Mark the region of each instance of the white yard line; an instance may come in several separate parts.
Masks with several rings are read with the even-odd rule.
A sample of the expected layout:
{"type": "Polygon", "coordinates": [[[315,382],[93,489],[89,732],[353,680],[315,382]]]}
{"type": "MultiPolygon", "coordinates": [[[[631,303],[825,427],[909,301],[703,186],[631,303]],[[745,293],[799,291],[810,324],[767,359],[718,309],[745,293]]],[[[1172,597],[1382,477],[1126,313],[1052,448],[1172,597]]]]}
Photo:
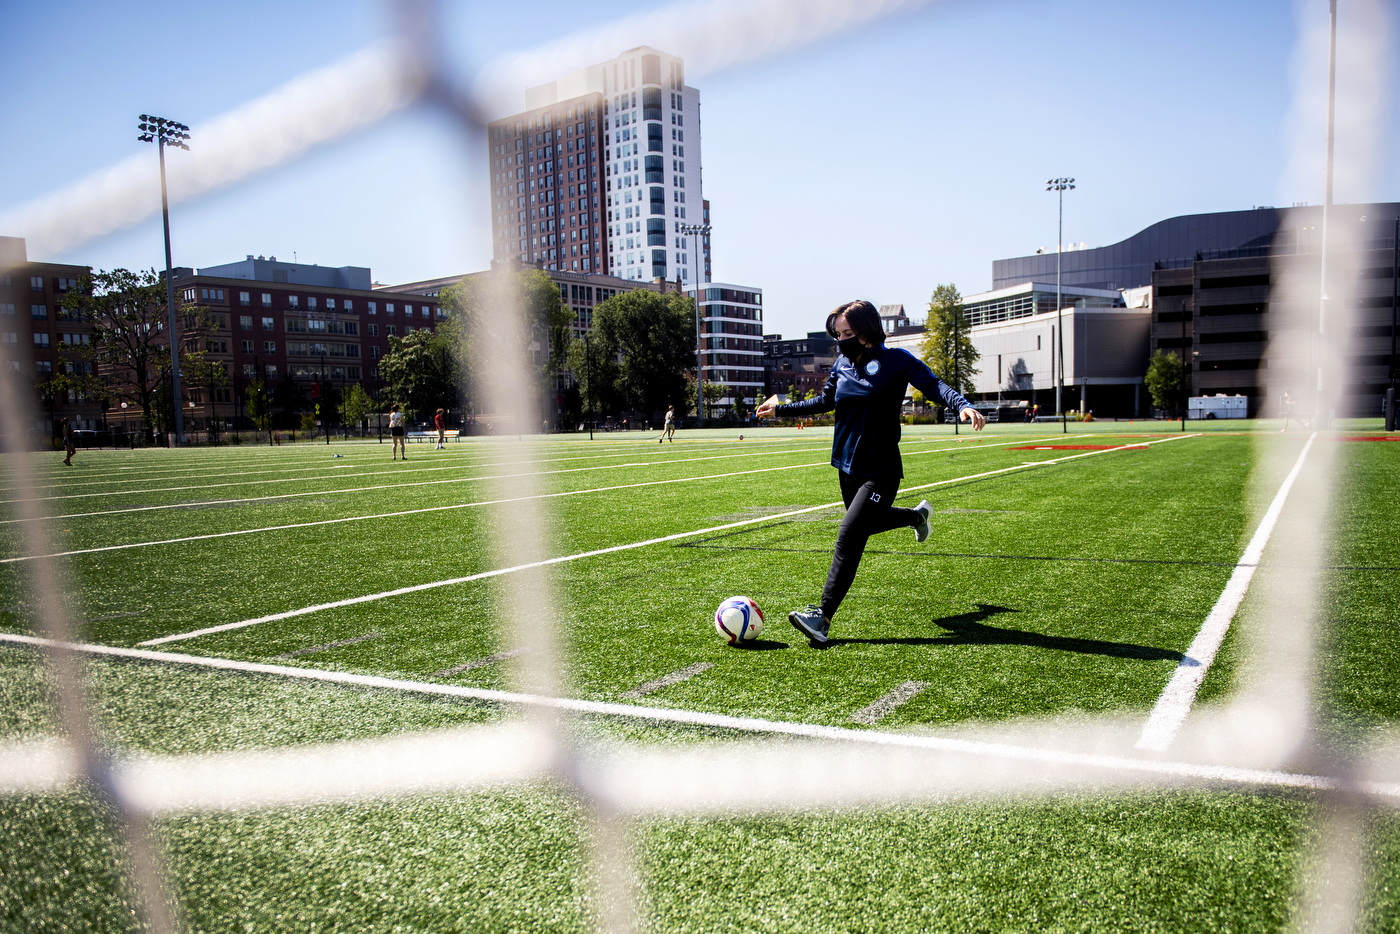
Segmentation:
{"type": "Polygon", "coordinates": [[[372,632],[357,636],[279,654],[272,657],[279,659],[296,657],[309,654],[314,654],[333,649],[346,646],[373,639],[382,637],[382,633],[372,632]]]}
{"type": "MultiPolygon", "coordinates": [[[[241,486],[295,483],[312,483],[333,480],[338,482],[343,478],[412,474],[509,466],[522,463],[539,463],[529,460],[494,464],[452,464],[429,467],[395,468],[354,473],[324,473],[312,476],[233,481],[218,483],[159,488],[88,492],[35,498],[24,502],[35,502],[115,496],[136,496],[167,492],[180,492],[241,486]]],[[[721,459],[734,456],[734,452],[728,452],[700,457],[677,458],[640,464],[598,465],[570,468],[538,473],[558,473],[574,471],[601,470],[635,466],[658,466],[667,463],[682,463],[702,460],[721,459]]],[[[460,482],[485,478],[469,477],[436,482],[460,482]]],[[[0,506],[23,501],[20,500],[0,500],[0,506]]],[[[785,453],[820,450],[820,448],[807,448],[785,453]]],[[[516,474],[508,476],[530,476],[539,474],[516,474]]],[[[411,486],[420,484],[405,483],[394,486],[411,486]]],[[[622,457],[628,455],[620,453],[609,457],[622,457]]]]}
{"type": "MultiPolygon", "coordinates": [[[[351,454],[342,464],[325,464],[325,455],[317,455],[314,462],[310,459],[295,466],[271,467],[253,470],[241,470],[222,473],[191,473],[160,476],[137,477],[129,475],[111,479],[49,484],[44,489],[69,489],[80,486],[110,485],[117,482],[133,482],[137,483],[169,481],[194,477],[205,479],[224,477],[316,470],[320,466],[324,478],[339,468],[376,466],[370,463],[356,462],[354,458],[368,456],[351,454]]],[[[444,466],[382,471],[376,473],[412,473],[424,470],[464,469],[484,466],[494,468],[526,463],[539,464],[578,460],[618,458],[635,454],[637,445],[631,444],[625,446],[589,448],[593,453],[554,457],[546,457],[491,461],[492,456],[519,451],[500,452],[490,451],[449,451],[450,455],[461,457],[465,461],[444,466]]],[[[685,453],[721,447],[731,451],[737,441],[706,441],[695,443],[701,446],[688,448],[685,453]]],[[[811,443],[809,439],[796,438],[753,442],[770,445],[811,443]]],[[[48,500],[94,495],[118,495],[108,492],[88,494],[75,494],[38,498],[48,500]]],[[[148,489],[122,491],[133,495],[161,491],[148,489]]],[[[0,495],[9,492],[13,487],[0,485],[0,495]]],[[[54,476],[72,477],[71,470],[54,476]]],[[[336,476],[360,476],[368,474],[348,474],[340,473],[336,476]]],[[[170,470],[189,470],[189,467],[170,468],[170,470]]],[[[0,504],[14,502],[18,500],[0,500],[0,504]]],[[[203,487],[182,487],[177,489],[197,489],[203,487]]],[[[289,482],[284,479],[264,482],[289,482]]],[[[913,443],[930,443],[924,439],[913,443]]],[[[556,449],[543,453],[558,453],[556,449]]],[[[245,481],[252,484],[265,481],[245,481]]],[[[674,447],[665,449],[675,453],[674,447]]],[[[293,480],[316,478],[289,478],[293,480]]],[[[376,453],[375,462],[381,460],[376,453]]]]}
{"type": "MultiPolygon", "coordinates": [[[[0,564],[13,563],[44,558],[64,557],[196,541],[335,524],[397,517],[537,499],[605,492],[648,486],[700,481],[767,472],[827,465],[827,461],[702,476],[643,482],[498,500],[473,502],[384,513],[313,521],[168,539],[77,549],[40,556],[22,556],[0,559],[0,564]]],[[[1021,442],[1005,442],[968,449],[975,450],[991,449],[1021,442]]],[[[910,451],[905,456],[917,456],[935,451],[910,451]]],[[[805,453],[815,449],[800,449],[784,453],[805,453]]],[[[678,460],[658,463],[683,463],[678,460]]]]}
{"type": "Polygon", "coordinates": [[[1315,432],[1309,438],[1292,469],[1283,482],[1238,562],[1226,586],[1160,696],[1135,747],[1151,751],[1164,751],[1169,747],[1188,716],[1196,695],[1243,600],[1291,489],[1317,436],[1315,432]]]}
{"type": "Polygon", "coordinates": [[[690,679],[714,667],[713,663],[707,662],[698,662],[693,664],[646,682],[634,689],[624,692],[620,696],[631,699],[651,694],[670,686],[690,679]]]}
{"type": "Polygon", "coordinates": [[[856,712],[850,717],[851,721],[869,725],[873,725],[916,696],[929,686],[927,682],[915,681],[905,681],[869,705],[856,712]]]}
{"type": "MultiPolygon", "coordinates": [[[[550,475],[602,470],[661,466],[727,458],[734,455],[724,454],[702,457],[608,465],[601,465],[499,475],[483,475],[436,480],[395,483],[331,490],[306,490],[297,492],[254,497],[163,504],[42,517],[37,520],[22,518],[0,520],[0,525],[31,521],[75,519],[149,511],[272,501],[295,498],[351,494],[389,489],[396,490],[427,486],[550,475]]],[[[822,449],[797,449],[783,454],[803,453],[822,449]]],[[[140,491],[135,491],[132,495],[139,495],[140,491]]]]}
{"type": "Polygon", "coordinates": [[[640,482],[627,484],[485,501],[480,501],[368,515],[314,521],[169,539],[73,550],[44,556],[25,556],[0,559],[0,564],[33,560],[38,557],[61,557],[189,542],[268,532],[281,531],[351,522],[382,519],[524,501],[606,492],[650,486],[692,482],[827,465],[825,461],[711,475],[640,482]]]}
{"type": "Polygon", "coordinates": [[[430,677],[440,678],[452,676],[463,672],[493,665],[497,663],[523,654],[527,649],[521,648],[504,651],[488,656],[471,660],[434,673],[430,677]]]}
{"type": "MultiPolygon", "coordinates": [[[[586,714],[623,717],[654,722],[705,726],[750,733],[794,736],[878,746],[916,748],[1023,761],[1086,766],[1112,771],[1148,774],[1238,785],[1310,789],[1336,789],[1344,786],[1340,779],[1324,776],[1088,753],[914,734],[842,728],[796,722],[734,716],[681,709],[662,708],[546,696],[332,671],[92,644],[69,644],[20,634],[0,633],[0,642],[120,658],[429,695],[463,698],[508,705],[542,707],[586,714]]],[[[1364,783],[1363,791],[1400,799],[1400,783],[1364,783]]]]}
{"type": "MultiPolygon", "coordinates": [[[[618,545],[508,567],[329,602],[143,641],[137,644],[145,646],[163,644],[344,607],[495,577],[531,569],[576,561],[586,558],[626,551],[833,508],[845,506],[842,501],[829,503],[618,545]]],[[[910,487],[909,490],[920,490],[1003,474],[1010,472],[1051,465],[1141,446],[1134,444],[1077,454],[1048,461],[1028,463],[910,487]]],[[[1162,443],[1197,436],[1193,434],[1177,436],[1148,443],[1162,443]]]]}

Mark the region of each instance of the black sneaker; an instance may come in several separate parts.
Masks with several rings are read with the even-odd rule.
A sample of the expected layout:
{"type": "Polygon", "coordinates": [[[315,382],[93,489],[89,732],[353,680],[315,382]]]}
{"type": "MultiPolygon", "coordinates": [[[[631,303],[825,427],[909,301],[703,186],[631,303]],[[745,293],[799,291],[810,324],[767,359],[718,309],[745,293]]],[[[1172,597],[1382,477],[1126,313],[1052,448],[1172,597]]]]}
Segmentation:
{"type": "Polygon", "coordinates": [[[796,628],[803,633],[814,643],[825,644],[828,640],[829,623],[818,605],[809,605],[805,610],[793,611],[788,614],[789,621],[796,628]]]}

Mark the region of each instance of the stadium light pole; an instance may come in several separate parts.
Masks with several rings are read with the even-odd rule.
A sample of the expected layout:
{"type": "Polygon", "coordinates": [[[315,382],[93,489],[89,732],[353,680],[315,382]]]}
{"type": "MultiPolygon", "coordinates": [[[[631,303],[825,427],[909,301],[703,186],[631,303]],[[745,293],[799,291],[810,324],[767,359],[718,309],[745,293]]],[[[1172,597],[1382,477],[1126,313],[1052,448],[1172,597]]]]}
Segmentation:
{"type": "Polygon", "coordinates": [[[1387,416],[1386,431],[1396,431],[1396,381],[1400,370],[1397,366],[1397,338],[1400,338],[1400,214],[1395,217],[1395,228],[1393,240],[1392,297],[1392,342],[1390,360],[1389,383],[1386,412],[1387,416]]]}
{"type": "Polygon", "coordinates": [[[1067,419],[1063,403],[1064,371],[1062,297],[1062,278],[1063,200],[1064,191],[1075,189],[1075,179],[1062,177],[1047,180],[1047,191],[1057,191],[1059,203],[1059,219],[1056,256],[1057,260],[1056,279],[1056,295],[1058,340],[1057,349],[1051,349],[1058,359],[1058,377],[1056,389],[1056,403],[1062,417],[1062,432],[1067,434],[1067,419]]]}
{"type": "MultiPolygon", "coordinates": [[[[698,426],[703,427],[704,412],[703,399],[703,386],[704,382],[702,361],[703,357],[702,349],[700,297],[700,285],[698,275],[695,287],[696,330],[697,340],[697,408],[698,426]]],[[[677,232],[698,237],[710,235],[711,225],[686,225],[677,226],[677,232]]]]}
{"type": "Polygon", "coordinates": [[[585,332],[583,336],[585,348],[586,390],[588,415],[587,419],[590,441],[593,441],[593,407],[591,357],[591,333],[585,332]]]}
{"type": "Polygon", "coordinates": [[[183,415],[180,404],[180,391],[178,357],[178,345],[173,283],[173,271],[164,150],[169,145],[188,151],[189,147],[185,141],[190,139],[189,126],[163,118],[142,114],[139,118],[139,141],[157,143],[159,156],[166,271],[166,286],[171,363],[173,409],[175,413],[176,446],[184,443],[183,415]]]}

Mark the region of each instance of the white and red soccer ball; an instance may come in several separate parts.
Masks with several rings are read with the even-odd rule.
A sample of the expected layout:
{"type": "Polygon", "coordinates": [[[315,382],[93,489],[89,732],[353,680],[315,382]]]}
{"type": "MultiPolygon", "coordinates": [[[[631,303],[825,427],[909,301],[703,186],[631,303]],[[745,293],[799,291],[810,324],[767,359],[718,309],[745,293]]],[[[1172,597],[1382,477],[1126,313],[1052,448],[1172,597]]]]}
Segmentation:
{"type": "Polygon", "coordinates": [[[714,619],[717,632],[731,644],[735,644],[754,640],[761,634],[764,624],[764,617],[757,603],[745,596],[732,596],[721,603],[715,612],[714,619]]]}

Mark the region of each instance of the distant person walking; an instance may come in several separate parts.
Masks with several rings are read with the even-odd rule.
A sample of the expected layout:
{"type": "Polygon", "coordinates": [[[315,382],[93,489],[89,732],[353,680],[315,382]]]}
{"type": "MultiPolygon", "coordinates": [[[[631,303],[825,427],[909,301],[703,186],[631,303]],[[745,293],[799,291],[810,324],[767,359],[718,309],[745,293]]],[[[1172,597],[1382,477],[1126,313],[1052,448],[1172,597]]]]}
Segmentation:
{"type": "Polygon", "coordinates": [[[72,466],[71,459],[75,452],[75,448],[73,438],[73,430],[69,417],[62,418],[62,435],[66,456],[64,462],[65,465],[72,466]]]}
{"type": "Polygon", "coordinates": [[[665,417],[662,436],[658,439],[658,443],[661,443],[668,439],[674,444],[675,422],[674,404],[668,407],[665,417]]]}
{"type": "Polygon", "coordinates": [[[445,446],[445,410],[442,408],[438,408],[435,415],[434,422],[435,427],[438,436],[435,450],[443,450],[445,446]]]}
{"type": "Polygon", "coordinates": [[[397,460],[401,450],[403,458],[406,462],[406,444],[404,420],[404,416],[398,404],[391,405],[389,422],[393,448],[393,460],[397,460]]]}

